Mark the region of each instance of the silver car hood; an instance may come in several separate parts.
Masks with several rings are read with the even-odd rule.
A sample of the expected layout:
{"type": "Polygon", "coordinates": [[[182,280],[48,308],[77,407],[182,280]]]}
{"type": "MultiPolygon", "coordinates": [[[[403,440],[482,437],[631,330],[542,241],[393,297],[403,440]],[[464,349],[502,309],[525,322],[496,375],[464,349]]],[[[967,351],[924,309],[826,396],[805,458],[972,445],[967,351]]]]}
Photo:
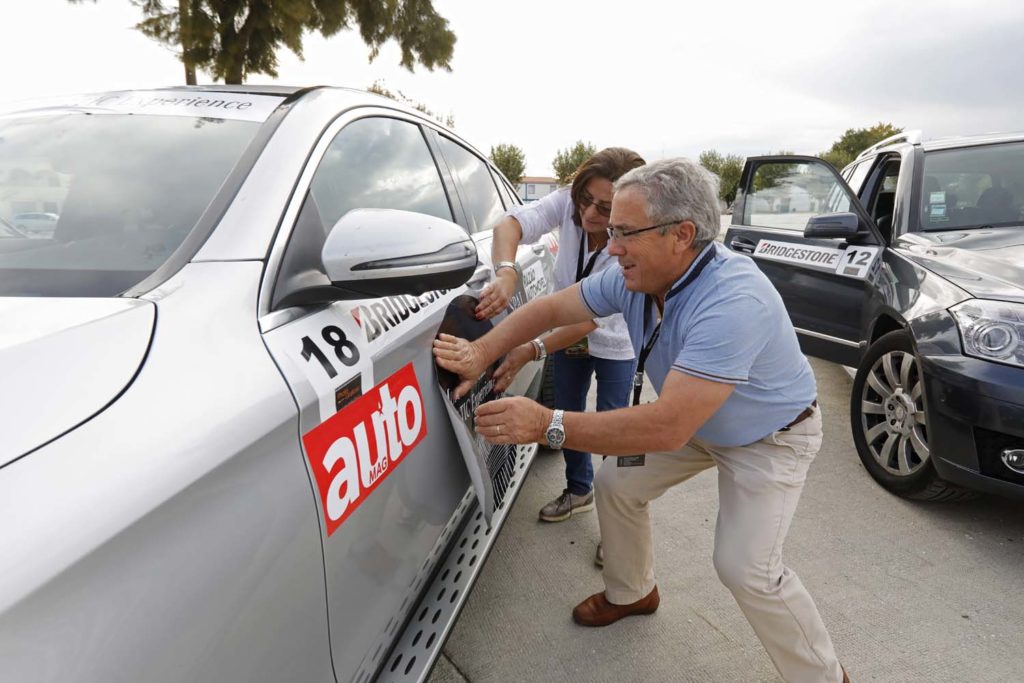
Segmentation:
{"type": "Polygon", "coordinates": [[[0,467],[77,426],[99,412],[115,399],[132,380],[147,352],[154,327],[156,311],[154,303],[132,299],[0,298],[0,467]]]}

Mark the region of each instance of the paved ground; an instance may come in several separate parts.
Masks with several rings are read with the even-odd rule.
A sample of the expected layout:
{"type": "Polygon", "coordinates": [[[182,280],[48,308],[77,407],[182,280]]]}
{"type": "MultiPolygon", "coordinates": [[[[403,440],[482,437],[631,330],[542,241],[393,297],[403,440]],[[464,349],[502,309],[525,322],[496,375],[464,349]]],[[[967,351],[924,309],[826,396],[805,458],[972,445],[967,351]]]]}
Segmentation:
{"type": "MultiPolygon", "coordinates": [[[[815,597],[844,664],[855,682],[1016,682],[1024,678],[1024,598],[1024,519],[1020,504],[991,498],[951,505],[917,504],[888,495],[869,478],[854,452],[846,416],[850,379],[839,366],[813,361],[825,416],[825,446],[813,465],[784,555],[815,597]]],[[[629,618],[604,629],[584,629],[571,622],[571,606],[603,586],[591,559],[598,536],[596,515],[590,512],[560,524],[540,524],[535,515],[542,504],[559,493],[563,485],[561,456],[542,451],[506,526],[432,677],[431,683],[533,681],[675,681],[692,682],[779,681],[776,671],[727,590],[719,584],[711,563],[717,496],[714,473],[704,473],[653,504],[661,607],[654,616],[629,618]]]]}

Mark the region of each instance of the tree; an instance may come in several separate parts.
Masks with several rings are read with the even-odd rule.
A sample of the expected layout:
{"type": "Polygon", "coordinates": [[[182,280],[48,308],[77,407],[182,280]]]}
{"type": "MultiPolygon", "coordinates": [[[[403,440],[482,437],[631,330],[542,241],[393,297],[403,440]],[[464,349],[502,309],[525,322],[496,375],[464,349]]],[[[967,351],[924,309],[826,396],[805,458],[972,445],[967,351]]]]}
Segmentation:
{"type": "Polygon", "coordinates": [[[569,183],[581,164],[596,153],[596,148],[590,143],[585,143],[580,139],[570,148],[558,151],[552,163],[555,174],[560,184],[564,185],[569,183]]]}
{"type": "Polygon", "coordinates": [[[902,128],[895,127],[891,124],[880,122],[873,127],[856,129],[850,128],[833,144],[829,150],[818,155],[830,163],[837,169],[841,169],[853,161],[860,152],[872,145],[888,137],[902,132],[902,128]]]}
{"type": "Polygon", "coordinates": [[[698,157],[699,164],[719,177],[720,181],[719,196],[727,205],[732,203],[735,198],[743,168],[744,162],[743,158],[737,155],[723,155],[715,150],[704,150],[698,157]]]}
{"type": "Polygon", "coordinates": [[[498,144],[496,147],[492,146],[490,152],[490,158],[495,165],[511,183],[516,184],[520,182],[525,172],[525,155],[521,148],[510,144],[498,144]]]}
{"type": "MultiPolygon", "coordinates": [[[[370,61],[376,58],[382,45],[391,38],[397,40],[401,49],[401,65],[411,71],[417,62],[429,70],[439,67],[451,71],[450,63],[456,38],[447,21],[434,10],[431,0],[176,0],[174,7],[167,7],[164,0],[129,0],[141,9],[144,18],[136,27],[142,33],[175,50],[184,64],[187,84],[195,84],[195,70],[202,67],[227,84],[241,84],[248,74],[261,73],[277,77],[277,50],[283,45],[301,58],[304,34],[315,32],[327,37],[358,25],[360,36],[370,48],[370,61]]],[[[88,0],[68,0],[74,4],[88,0]]]]}
{"type": "Polygon", "coordinates": [[[433,118],[444,125],[450,128],[454,128],[455,122],[454,115],[450,113],[443,117],[431,110],[424,104],[416,101],[408,97],[400,91],[390,91],[384,84],[382,80],[379,79],[366,89],[369,92],[374,93],[408,105],[421,112],[433,118]]]}

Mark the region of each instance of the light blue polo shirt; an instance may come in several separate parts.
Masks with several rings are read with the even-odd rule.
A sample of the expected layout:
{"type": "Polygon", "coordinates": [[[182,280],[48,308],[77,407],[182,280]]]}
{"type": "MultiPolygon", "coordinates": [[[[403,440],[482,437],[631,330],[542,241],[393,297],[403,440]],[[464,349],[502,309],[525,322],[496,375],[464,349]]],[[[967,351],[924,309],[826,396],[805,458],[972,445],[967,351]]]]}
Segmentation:
{"type": "MultiPolygon", "coordinates": [[[[816,383],[809,364],[799,347],[797,337],[781,298],[772,284],[749,257],[735,254],[713,241],[694,261],[695,265],[709,249],[714,254],[702,272],[685,289],[667,301],[660,336],[647,359],[645,372],[659,394],[670,369],[702,378],[735,385],[735,389],[717,412],[695,432],[698,438],[720,446],[730,447],[750,444],[787,425],[816,398],[816,383]]],[[[627,291],[620,267],[612,267],[581,280],[581,295],[586,306],[598,317],[621,311],[628,328],[636,356],[644,346],[645,294],[627,291]]],[[[657,307],[652,305],[646,332],[648,339],[656,326],[657,307]]],[[[685,279],[694,265],[675,284],[685,279]]]]}

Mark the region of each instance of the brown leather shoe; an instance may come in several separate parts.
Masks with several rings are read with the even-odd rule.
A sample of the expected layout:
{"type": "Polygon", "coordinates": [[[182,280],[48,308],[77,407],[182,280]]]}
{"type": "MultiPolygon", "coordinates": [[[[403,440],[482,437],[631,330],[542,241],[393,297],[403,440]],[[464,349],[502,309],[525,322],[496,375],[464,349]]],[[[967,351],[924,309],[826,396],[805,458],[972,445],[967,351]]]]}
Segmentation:
{"type": "Polygon", "coordinates": [[[603,591],[592,595],[575,607],[573,611],[573,619],[578,624],[591,627],[599,627],[611,624],[626,616],[650,614],[656,611],[660,602],[657,585],[647,596],[633,603],[622,605],[613,604],[608,601],[603,591]]]}
{"type": "Polygon", "coordinates": [[[843,679],[842,683],[851,683],[850,679],[844,667],[841,667],[843,675],[843,679]]]}

